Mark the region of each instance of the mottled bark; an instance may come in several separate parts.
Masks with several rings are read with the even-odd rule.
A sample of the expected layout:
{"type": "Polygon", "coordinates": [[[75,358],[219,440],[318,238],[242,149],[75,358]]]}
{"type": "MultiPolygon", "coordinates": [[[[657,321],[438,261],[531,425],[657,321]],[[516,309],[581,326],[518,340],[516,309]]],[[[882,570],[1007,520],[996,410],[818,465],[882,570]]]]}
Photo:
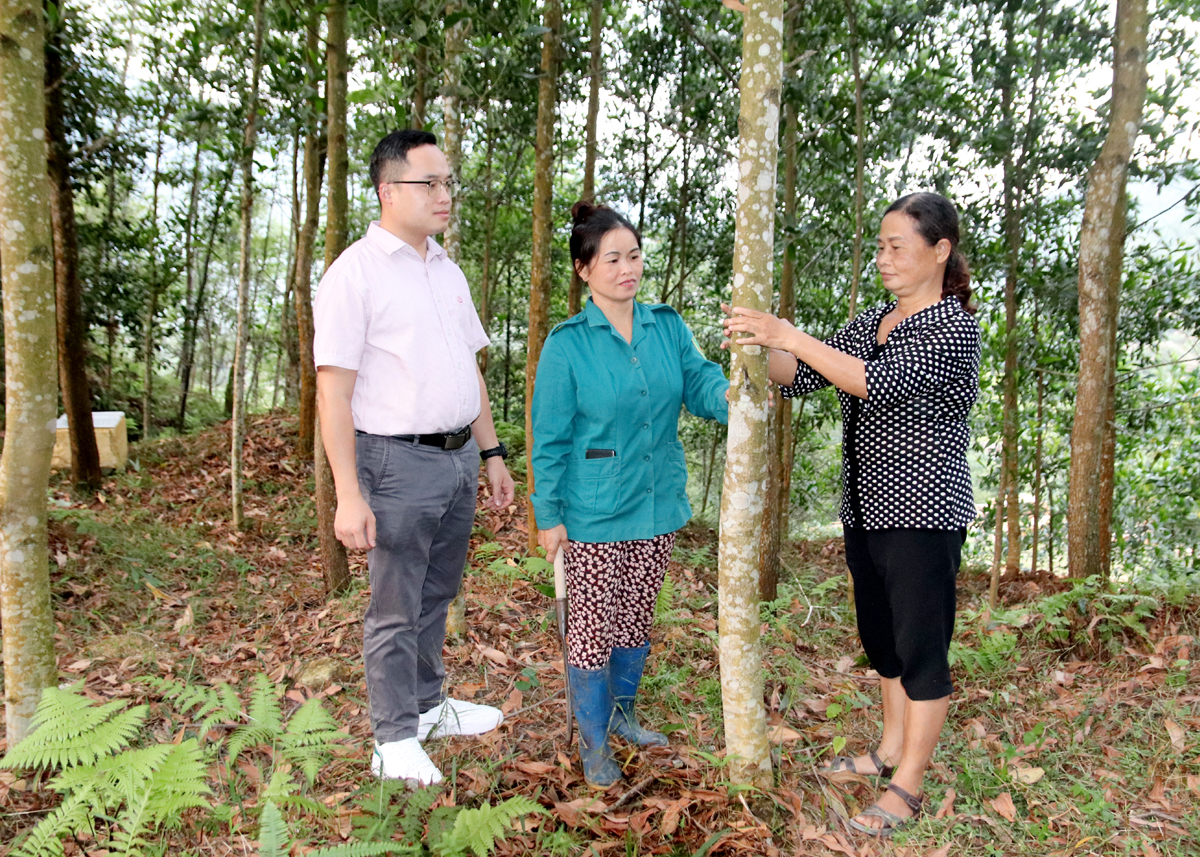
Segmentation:
{"type": "MultiPolygon", "coordinates": [[[[463,18],[445,30],[443,82],[444,150],[451,172],[456,177],[460,176],[462,161],[463,119],[462,114],[462,58],[471,26],[470,18],[463,18]]],[[[458,262],[460,250],[460,204],[456,202],[451,209],[450,218],[442,238],[442,243],[450,259],[458,262]]],[[[460,11],[461,3],[449,3],[446,8],[447,15],[460,11]]]]}
{"type": "Polygon", "coordinates": [[[57,387],[55,287],[45,144],[44,56],[43,9],[38,0],[0,0],[0,117],[0,238],[0,288],[3,294],[5,381],[5,438],[0,463],[0,627],[3,633],[5,715],[7,747],[12,748],[25,738],[43,690],[57,682],[53,644],[55,626],[50,597],[46,519],[46,495],[55,430],[57,387]]]}
{"type": "Polygon", "coordinates": [[[319,44],[319,18],[314,12],[307,21],[306,52],[308,59],[307,79],[309,84],[309,127],[305,136],[304,157],[305,217],[298,239],[293,291],[298,338],[299,360],[299,433],[297,443],[297,455],[303,459],[313,457],[316,426],[316,372],[313,355],[313,324],[311,274],[315,237],[319,223],[321,189],[326,157],[326,141],[325,124],[318,115],[318,70],[316,60],[319,44]]]}
{"type": "MultiPolygon", "coordinates": [[[[527,344],[525,422],[527,427],[532,426],[531,411],[537,364],[549,327],[548,313],[552,287],[551,249],[553,232],[552,201],[554,158],[553,144],[554,140],[560,31],[562,26],[562,5],[560,0],[546,0],[542,22],[549,32],[544,35],[539,86],[535,152],[535,179],[532,221],[531,288],[528,310],[529,314],[527,344]]],[[[531,550],[535,545],[537,529],[532,504],[528,504],[528,544],[531,550]]],[[[526,459],[531,461],[534,439],[532,430],[526,430],[526,459]]],[[[534,492],[533,467],[528,469],[528,495],[534,492]]]]}
{"type": "MultiPolygon", "coordinates": [[[[761,600],[772,601],[777,598],[781,563],[780,554],[783,538],[788,530],[792,460],[792,400],[777,396],[770,420],[767,491],[765,495],[759,565],[761,600]]],[[[787,232],[795,227],[797,163],[798,112],[790,102],[783,105],[784,189],[783,224],[787,232]]],[[[782,256],[778,316],[793,322],[795,315],[795,270],[794,251],[789,238],[785,238],[782,256]]],[[[791,49],[795,40],[794,14],[786,19],[785,44],[791,49]]]]}
{"type": "Polygon", "coordinates": [[[415,129],[423,129],[425,124],[427,101],[427,81],[429,73],[428,62],[428,49],[423,43],[416,47],[414,54],[414,83],[412,95],[412,113],[410,119],[410,126],[415,129]]]}
{"type": "Polygon", "coordinates": [[[1117,0],[1114,54],[1114,79],[1109,128],[1099,156],[1088,174],[1086,201],[1080,239],[1079,286],[1080,363],[1072,437],[1068,513],[1068,566],[1072,579],[1105,574],[1106,547],[1100,542],[1110,523],[1102,520],[1102,513],[1111,514],[1111,503],[1105,504],[1101,495],[1105,467],[1112,468],[1111,457],[1105,457],[1105,433],[1111,408],[1115,370],[1115,336],[1126,224],[1126,181],[1134,144],[1140,129],[1147,88],[1146,56],[1148,21],[1147,0],[1117,0]]]}
{"type": "Polygon", "coordinates": [[[60,34],[50,37],[45,55],[46,111],[46,150],[50,196],[50,210],[53,236],[57,318],[58,367],[64,410],[68,418],[68,434],[71,452],[71,477],[76,490],[85,493],[95,492],[101,485],[100,458],[91,414],[92,406],[90,386],[87,375],[87,329],[82,309],[82,291],[77,269],[78,251],[73,190],[70,172],[70,154],[63,121],[62,58],[59,48],[60,34]]]}
{"type": "MultiPolygon", "coordinates": [[[[767,467],[767,351],[758,346],[734,346],[732,350],[728,443],[722,501],[719,558],[719,622],[722,695],[727,757],[731,781],[765,787],[771,783],[771,763],[767,745],[759,607],[758,551],[767,467]]],[[[739,181],[733,271],[733,305],[769,311],[773,282],[773,245],[782,69],[783,0],[750,2],[744,15],[739,124],[739,181]]]]}
{"type": "MultiPolygon", "coordinates": [[[[327,83],[327,133],[329,177],[325,242],[325,270],[329,268],[346,246],[348,206],[347,193],[348,156],[346,131],[348,63],[347,40],[347,0],[333,0],[326,9],[327,26],[326,53],[327,83]]],[[[326,593],[332,594],[344,592],[348,588],[350,580],[346,550],[334,533],[334,520],[336,512],[336,492],[333,477],[321,439],[319,421],[317,421],[314,448],[315,492],[319,535],[326,593]]]]}

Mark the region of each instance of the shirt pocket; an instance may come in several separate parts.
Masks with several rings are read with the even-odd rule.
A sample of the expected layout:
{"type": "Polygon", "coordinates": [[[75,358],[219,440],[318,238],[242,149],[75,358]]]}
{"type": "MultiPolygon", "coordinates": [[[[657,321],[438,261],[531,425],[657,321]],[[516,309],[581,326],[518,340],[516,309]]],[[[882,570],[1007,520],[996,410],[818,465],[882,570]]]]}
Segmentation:
{"type": "Polygon", "coordinates": [[[671,441],[666,445],[665,456],[660,472],[660,486],[657,493],[662,497],[682,500],[686,499],[686,489],[688,474],[683,446],[680,441],[671,441]]]}
{"type": "Polygon", "coordinates": [[[617,456],[607,458],[585,459],[572,459],[568,493],[568,506],[583,515],[613,515],[619,506],[621,462],[617,456]]]}

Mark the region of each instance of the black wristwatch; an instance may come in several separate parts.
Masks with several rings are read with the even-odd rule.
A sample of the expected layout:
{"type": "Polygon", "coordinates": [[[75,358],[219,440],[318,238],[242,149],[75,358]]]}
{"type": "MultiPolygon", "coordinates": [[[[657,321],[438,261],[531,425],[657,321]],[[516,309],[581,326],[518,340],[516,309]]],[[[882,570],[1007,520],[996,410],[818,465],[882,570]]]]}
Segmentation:
{"type": "Polygon", "coordinates": [[[480,456],[481,460],[485,460],[495,457],[499,457],[506,460],[508,456],[508,450],[503,442],[499,442],[496,447],[489,449],[480,451],[480,456]]]}

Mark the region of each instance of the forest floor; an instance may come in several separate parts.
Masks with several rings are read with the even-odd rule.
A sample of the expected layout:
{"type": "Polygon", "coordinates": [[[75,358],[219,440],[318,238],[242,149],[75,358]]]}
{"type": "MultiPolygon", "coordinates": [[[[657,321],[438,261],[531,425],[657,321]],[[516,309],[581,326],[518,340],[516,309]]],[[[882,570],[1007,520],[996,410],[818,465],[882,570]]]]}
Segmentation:
{"type": "MultiPolygon", "coordinates": [[[[247,697],[254,675],[268,676],[286,716],[316,696],[346,733],[312,785],[285,765],[271,746],[250,747],[230,767],[214,753],[210,760],[211,802],[222,811],[186,810],[178,827],[148,834],[144,854],[257,854],[263,791],[290,777],[298,799],[283,803],[294,854],[366,838],[409,838],[417,849],[432,847],[456,807],[477,807],[523,794],[542,807],[495,844],[495,854],[696,855],[1200,855],[1200,662],[1191,658],[1200,630],[1200,599],[1076,586],[1044,574],[1003,581],[1000,610],[986,612],[987,576],[969,568],[962,573],[955,655],[956,694],[927,782],[927,815],[887,843],[848,833],[839,820],[872,803],[878,786],[863,776],[832,783],[815,776],[813,767],[837,749],[865,753],[879,737],[878,678],[864,665],[846,598],[841,541],[787,544],[779,600],[763,606],[765,695],[772,738],[773,787],[747,790],[730,784],[723,749],[716,627],[716,536],[706,527],[682,531],[653,633],[651,662],[641,698],[644,723],[672,733],[669,749],[617,748],[626,778],[603,794],[587,790],[566,731],[561,657],[543,563],[526,559],[524,506],[479,514],[467,584],[466,637],[446,642],[449,692],[502,707],[508,716],[499,730],[480,739],[432,740],[426,748],[447,779],[421,798],[382,786],[369,775],[370,735],[361,654],[361,618],[368,599],[363,556],[352,557],[353,590],[340,598],[325,597],[315,545],[311,468],[294,458],[295,419],[275,413],[253,421],[246,456],[247,533],[229,527],[227,424],[195,436],[143,444],[133,452],[138,466],[110,479],[98,495],[80,503],[59,484],[50,509],[58,669],[95,701],[121,700],[150,706],[140,743],[177,742],[196,733],[196,722],[146,677],[166,678],[198,689],[227,682],[247,697]]],[[[56,804],[45,774],[0,770],[0,855],[56,804]]],[[[107,854],[100,829],[66,840],[66,854],[107,854]]]]}

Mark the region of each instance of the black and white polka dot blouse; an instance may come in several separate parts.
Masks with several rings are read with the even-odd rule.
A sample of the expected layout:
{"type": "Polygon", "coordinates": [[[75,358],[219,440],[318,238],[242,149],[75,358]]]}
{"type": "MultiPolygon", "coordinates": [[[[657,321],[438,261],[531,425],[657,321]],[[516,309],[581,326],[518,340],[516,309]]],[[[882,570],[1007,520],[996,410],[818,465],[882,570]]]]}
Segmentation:
{"type": "MultiPolygon", "coordinates": [[[[843,495],[840,516],[845,525],[870,529],[906,528],[955,529],[967,526],[976,515],[966,453],[969,440],[968,414],[977,397],[981,346],[979,325],[952,295],[898,323],[882,346],[877,345],[877,331],[883,316],[895,306],[894,302],[864,312],[825,343],[836,349],[866,361],[867,400],[837,390],[843,417],[843,495]]],[[[792,386],[781,386],[782,395],[789,398],[826,387],[831,383],[801,360],[792,386]]]]}

